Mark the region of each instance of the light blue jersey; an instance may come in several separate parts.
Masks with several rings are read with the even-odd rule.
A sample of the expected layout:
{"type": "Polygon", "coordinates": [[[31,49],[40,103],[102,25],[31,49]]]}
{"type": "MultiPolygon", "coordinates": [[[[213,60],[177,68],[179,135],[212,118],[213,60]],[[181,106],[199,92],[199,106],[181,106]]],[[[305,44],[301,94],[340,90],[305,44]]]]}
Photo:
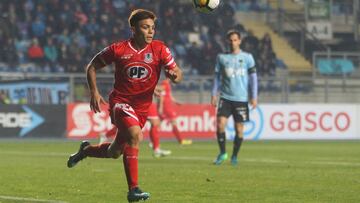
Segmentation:
{"type": "Polygon", "coordinates": [[[220,83],[220,97],[231,101],[248,102],[249,98],[249,69],[255,67],[254,57],[249,53],[242,51],[237,54],[227,53],[229,54],[218,54],[216,63],[215,68],[215,76],[220,83]]]}

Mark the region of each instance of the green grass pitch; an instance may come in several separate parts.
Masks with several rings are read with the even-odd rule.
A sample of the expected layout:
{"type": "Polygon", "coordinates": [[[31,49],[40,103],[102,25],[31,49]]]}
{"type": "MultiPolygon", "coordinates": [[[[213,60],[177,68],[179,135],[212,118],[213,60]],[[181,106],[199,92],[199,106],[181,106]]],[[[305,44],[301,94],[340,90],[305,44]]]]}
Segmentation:
{"type": "MultiPolygon", "coordinates": [[[[272,141],[244,142],[240,153],[238,166],[231,166],[229,161],[219,166],[214,166],[212,162],[218,151],[217,143],[213,142],[196,142],[191,146],[182,147],[173,142],[162,142],[162,148],[172,150],[173,154],[166,158],[154,159],[146,141],[141,145],[139,163],[139,182],[142,189],[151,193],[151,198],[147,202],[158,202],[181,203],[192,202],[196,203],[248,202],[292,202],[340,202],[360,202],[360,141],[272,141]]],[[[71,170],[66,167],[67,156],[78,149],[79,142],[29,140],[25,141],[17,140],[0,140],[0,202],[40,202],[99,203],[126,202],[127,187],[121,158],[117,160],[109,159],[94,159],[88,158],[71,170]]],[[[231,153],[233,143],[227,142],[227,152],[231,153]]]]}

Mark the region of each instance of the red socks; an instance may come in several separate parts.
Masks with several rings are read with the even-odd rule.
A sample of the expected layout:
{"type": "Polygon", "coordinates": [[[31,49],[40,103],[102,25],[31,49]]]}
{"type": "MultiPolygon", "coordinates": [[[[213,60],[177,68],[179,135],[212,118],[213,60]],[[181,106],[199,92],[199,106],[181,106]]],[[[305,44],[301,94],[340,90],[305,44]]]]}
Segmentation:
{"type": "Polygon", "coordinates": [[[173,132],[175,136],[179,143],[181,143],[181,142],[183,139],[180,134],[179,130],[178,130],[177,126],[173,126],[173,132]]]}
{"type": "Polygon", "coordinates": [[[138,186],[138,155],[139,149],[137,148],[132,147],[128,145],[125,145],[124,153],[123,155],[123,159],[124,167],[126,175],[129,188],[129,190],[130,190],[138,186]]]}
{"type": "Polygon", "coordinates": [[[104,158],[109,158],[108,155],[107,151],[111,143],[101,143],[103,144],[95,145],[91,145],[85,148],[84,150],[84,154],[89,157],[104,158]]]}
{"type": "Polygon", "coordinates": [[[158,127],[156,126],[151,126],[150,133],[149,133],[151,141],[153,145],[153,150],[159,149],[160,142],[158,134],[158,127]]]}

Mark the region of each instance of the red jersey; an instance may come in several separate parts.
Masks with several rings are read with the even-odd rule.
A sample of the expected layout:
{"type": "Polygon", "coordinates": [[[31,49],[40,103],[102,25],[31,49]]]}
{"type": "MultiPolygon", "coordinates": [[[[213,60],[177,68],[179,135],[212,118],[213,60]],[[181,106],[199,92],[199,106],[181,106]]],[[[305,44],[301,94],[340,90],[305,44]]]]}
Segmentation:
{"type": "Polygon", "coordinates": [[[115,43],[105,48],[99,55],[101,60],[106,64],[115,63],[115,77],[114,88],[109,96],[109,101],[111,109],[116,103],[127,103],[134,109],[136,113],[147,113],[149,106],[151,105],[153,93],[161,72],[161,68],[172,69],[176,67],[176,64],[169,49],[165,46],[163,42],[156,40],[154,40],[144,48],[141,50],[137,50],[131,46],[131,39],[115,43]]]}
{"type": "Polygon", "coordinates": [[[169,80],[166,79],[161,82],[161,87],[162,85],[163,89],[162,95],[164,100],[163,99],[164,104],[163,102],[164,107],[171,107],[173,102],[172,100],[171,85],[169,80]]]}

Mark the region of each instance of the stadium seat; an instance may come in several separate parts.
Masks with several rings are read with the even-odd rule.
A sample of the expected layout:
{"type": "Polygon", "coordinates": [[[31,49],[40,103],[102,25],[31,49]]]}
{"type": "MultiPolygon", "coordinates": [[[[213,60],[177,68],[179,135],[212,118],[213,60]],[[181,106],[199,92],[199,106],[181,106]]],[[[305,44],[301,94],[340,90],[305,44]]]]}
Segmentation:
{"type": "Polygon", "coordinates": [[[354,66],[353,62],[347,59],[320,59],[318,60],[317,61],[317,67],[318,69],[321,74],[345,74],[352,73],[354,70],[354,66]]]}

